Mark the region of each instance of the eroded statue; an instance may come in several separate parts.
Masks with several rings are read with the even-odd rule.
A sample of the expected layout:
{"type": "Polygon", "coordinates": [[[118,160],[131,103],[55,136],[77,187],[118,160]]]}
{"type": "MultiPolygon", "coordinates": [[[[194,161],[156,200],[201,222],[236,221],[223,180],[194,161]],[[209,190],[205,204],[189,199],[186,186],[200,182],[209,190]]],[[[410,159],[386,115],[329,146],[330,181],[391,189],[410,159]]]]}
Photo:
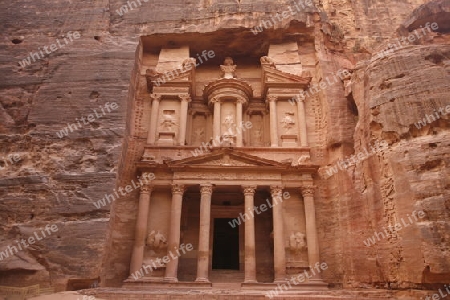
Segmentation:
{"type": "Polygon", "coordinates": [[[147,239],[146,244],[152,249],[162,249],[167,247],[167,240],[163,234],[159,231],[152,230],[148,236],[147,235],[147,239]]]}
{"type": "Polygon", "coordinates": [[[290,250],[294,252],[294,253],[298,253],[304,251],[307,247],[305,234],[301,233],[302,232],[298,232],[296,233],[292,233],[290,236],[290,250]]]}

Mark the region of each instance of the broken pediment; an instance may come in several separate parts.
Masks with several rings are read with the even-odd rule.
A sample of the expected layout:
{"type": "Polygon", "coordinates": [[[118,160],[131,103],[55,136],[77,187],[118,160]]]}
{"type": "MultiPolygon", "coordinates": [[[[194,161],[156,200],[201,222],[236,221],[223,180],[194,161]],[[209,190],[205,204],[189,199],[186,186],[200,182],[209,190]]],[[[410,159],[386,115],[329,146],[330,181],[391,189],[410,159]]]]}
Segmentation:
{"type": "Polygon", "coordinates": [[[159,72],[156,68],[150,68],[146,70],[146,77],[148,90],[151,94],[156,89],[166,86],[170,87],[177,86],[185,86],[187,85],[192,87],[193,79],[195,76],[196,61],[195,58],[190,58],[185,60],[182,64],[181,68],[178,68],[171,70],[163,72],[159,72]]]}
{"type": "Polygon", "coordinates": [[[308,86],[312,78],[310,73],[304,71],[301,76],[281,71],[272,66],[268,64],[262,64],[263,68],[263,74],[262,78],[264,83],[273,82],[297,84],[308,86]]]}

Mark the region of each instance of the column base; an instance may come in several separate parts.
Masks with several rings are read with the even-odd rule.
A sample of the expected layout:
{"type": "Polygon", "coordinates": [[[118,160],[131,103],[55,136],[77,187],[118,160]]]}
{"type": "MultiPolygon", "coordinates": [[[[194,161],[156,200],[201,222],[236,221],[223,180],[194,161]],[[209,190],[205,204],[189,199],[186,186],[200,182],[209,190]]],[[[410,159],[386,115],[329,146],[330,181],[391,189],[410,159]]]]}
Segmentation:
{"type": "Polygon", "coordinates": [[[179,281],[178,280],[176,277],[164,277],[163,282],[175,283],[179,281]]]}
{"type": "Polygon", "coordinates": [[[200,283],[209,283],[211,282],[207,279],[209,278],[198,278],[194,281],[200,283]]]}
{"type": "Polygon", "coordinates": [[[246,278],[244,281],[244,284],[253,284],[258,283],[257,280],[249,279],[247,280],[246,278]]]}
{"type": "Polygon", "coordinates": [[[273,283],[276,284],[281,284],[286,282],[288,280],[285,278],[277,278],[279,279],[275,279],[273,283]]]}

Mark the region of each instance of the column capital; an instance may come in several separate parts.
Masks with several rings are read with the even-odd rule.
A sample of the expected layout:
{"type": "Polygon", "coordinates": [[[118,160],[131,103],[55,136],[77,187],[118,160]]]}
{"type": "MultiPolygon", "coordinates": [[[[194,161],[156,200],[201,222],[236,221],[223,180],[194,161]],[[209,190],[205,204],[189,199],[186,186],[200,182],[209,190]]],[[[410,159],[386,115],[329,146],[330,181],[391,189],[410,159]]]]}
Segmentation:
{"type": "Polygon", "coordinates": [[[317,186],[311,185],[305,185],[300,187],[303,197],[312,196],[314,196],[315,188],[316,190],[317,186]]]}
{"type": "Polygon", "coordinates": [[[303,94],[299,94],[295,96],[295,97],[297,103],[300,102],[304,102],[306,100],[306,96],[303,94]]]}
{"type": "Polygon", "coordinates": [[[158,103],[161,99],[161,94],[158,94],[154,93],[150,95],[151,100],[154,101],[158,101],[158,103]]]}
{"type": "Polygon", "coordinates": [[[209,183],[203,183],[205,184],[200,184],[200,192],[202,195],[207,194],[211,195],[213,190],[213,185],[209,183]]]}
{"type": "Polygon", "coordinates": [[[211,98],[210,102],[213,103],[220,103],[220,101],[221,103],[220,98],[216,97],[212,97],[214,98],[211,98]]]}
{"type": "Polygon", "coordinates": [[[153,186],[148,184],[145,184],[140,187],[141,191],[141,194],[145,193],[150,194],[152,192],[153,188],[153,186]]]}
{"type": "Polygon", "coordinates": [[[183,194],[185,190],[185,186],[181,184],[172,184],[172,194],[179,194],[183,195],[183,194]]]}
{"type": "Polygon", "coordinates": [[[190,102],[192,101],[191,96],[188,94],[179,94],[178,97],[179,97],[181,101],[185,101],[190,102]]]}
{"type": "Polygon", "coordinates": [[[246,103],[246,99],[242,97],[238,97],[240,98],[237,98],[236,103],[245,104],[246,103]]]}
{"type": "Polygon", "coordinates": [[[272,95],[268,95],[270,96],[266,96],[268,97],[266,98],[268,102],[274,102],[278,100],[278,96],[272,95]]]}
{"type": "Polygon", "coordinates": [[[284,186],[277,185],[271,185],[270,188],[272,196],[280,196],[280,198],[282,193],[283,187],[284,186]]]}
{"type": "Polygon", "coordinates": [[[255,185],[251,185],[247,186],[242,186],[242,189],[245,196],[253,196],[255,193],[257,186],[255,185]]]}

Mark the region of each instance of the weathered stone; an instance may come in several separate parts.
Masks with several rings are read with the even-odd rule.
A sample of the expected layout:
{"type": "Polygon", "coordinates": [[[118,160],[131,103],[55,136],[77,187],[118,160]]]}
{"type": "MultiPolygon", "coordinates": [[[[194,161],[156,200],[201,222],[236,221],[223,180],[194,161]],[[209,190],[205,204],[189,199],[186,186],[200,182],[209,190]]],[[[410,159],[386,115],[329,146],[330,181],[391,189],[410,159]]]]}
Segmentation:
{"type": "MultiPolygon", "coordinates": [[[[258,163],[276,162],[270,168],[296,168],[310,174],[317,188],[314,197],[320,260],[328,264],[322,279],[336,287],[433,288],[448,282],[450,272],[449,249],[448,115],[437,110],[448,107],[449,75],[449,0],[407,2],[323,0],[280,21],[274,15],[295,7],[293,1],[133,1],[135,8],[119,11],[128,2],[115,0],[86,3],[63,1],[52,3],[37,0],[32,3],[16,2],[0,11],[2,22],[0,89],[0,219],[1,250],[48,224],[58,224],[60,231],[7,259],[0,261],[0,285],[51,285],[60,290],[67,288],[68,279],[87,280],[101,276],[103,286],[120,286],[129,275],[131,254],[135,245],[136,221],[140,191],[136,189],[102,205],[98,202],[136,179],[142,167],[155,168],[156,176],[166,188],[173,178],[164,168],[188,168],[176,165],[177,161],[190,162],[196,148],[213,136],[213,99],[204,99],[202,88],[220,77],[225,57],[232,56],[237,67],[229,81],[244,79],[251,88],[252,95],[242,101],[244,117],[258,125],[242,136],[226,136],[230,146],[242,141],[247,154],[259,158],[258,163]],[[167,93],[172,89],[176,96],[190,94],[188,103],[193,130],[187,128],[185,137],[174,130],[182,120],[165,113],[165,123],[155,124],[161,144],[151,146],[146,143],[151,119],[151,93],[167,93]],[[275,106],[278,112],[269,114],[278,98],[266,102],[261,75],[264,71],[270,80],[296,81],[296,74],[318,90],[305,98],[305,106],[275,106]],[[215,50],[215,57],[196,68],[194,77],[180,72],[180,86],[167,88],[147,84],[146,71],[151,68],[160,73],[180,69],[188,56],[197,58],[205,50],[215,50]],[[27,56],[63,39],[69,31],[80,33],[81,37],[23,68],[19,63],[27,56]],[[425,217],[367,247],[363,242],[403,219],[408,223],[413,211],[424,211],[425,217]],[[389,146],[343,170],[337,168],[337,161],[360,154],[376,140],[388,141],[389,146]],[[401,37],[407,37],[428,22],[438,24],[440,28],[391,51],[385,51],[401,37]],[[116,102],[119,107],[84,125],[80,119],[101,110],[108,103],[116,102]],[[314,171],[319,167],[325,172],[334,166],[339,170],[328,179],[314,171]],[[11,153],[21,156],[17,163],[6,160],[11,153]],[[350,69],[353,75],[337,76],[340,69],[350,69]],[[261,66],[260,57],[269,56],[268,64],[261,66]],[[255,26],[264,26],[262,32],[254,35],[255,26]],[[284,120],[275,128],[272,124],[275,119],[284,120]],[[195,78],[192,87],[186,78],[195,78]],[[170,55],[159,55],[164,48],[170,55]]],[[[261,224],[256,223],[256,273],[262,281],[272,281],[274,272],[273,241],[261,237],[271,233],[273,223],[268,215],[261,224]]],[[[286,202],[285,222],[299,230],[284,233],[289,267],[309,258],[306,253],[295,254],[288,241],[292,234],[305,232],[303,198],[297,189],[298,197],[286,202]]],[[[237,168],[249,168],[247,157],[233,160],[223,158],[215,160],[215,179],[258,184],[274,175],[257,172],[240,175],[218,170],[232,163],[237,168]]],[[[149,202],[162,210],[150,213],[149,223],[169,227],[171,197],[159,190],[149,202]]],[[[192,200],[185,223],[192,229],[181,231],[185,238],[199,242],[195,227],[200,218],[200,201],[192,200]]],[[[198,256],[191,254],[179,263],[180,280],[195,280],[198,256]]],[[[286,85],[268,88],[276,98],[298,93],[300,86],[286,85]]],[[[306,178],[284,174],[279,179],[293,187],[306,178]]],[[[394,296],[415,299],[426,294],[399,292],[394,296]]],[[[255,204],[270,194],[267,186],[260,189],[255,204]]],[[[160,109],[178,112],[186,107],[165,106],[163,97],[160,109]]],[[[199,174],[185,173],[192,182],[203,180],[199,174]]],[[[191,197],[200,200],[200,192],[190,191],[191,197]]],[[[237,104],[222,110],[241,111],[237,104]]],[[[239,200],[243,190],[237,189],[234,194],[239,200]]],[[[226,124],[217,124],[216,131],[221,131],[226,124]]],[[[386,297],[395,297],[384,290],[386,297]]]]}

